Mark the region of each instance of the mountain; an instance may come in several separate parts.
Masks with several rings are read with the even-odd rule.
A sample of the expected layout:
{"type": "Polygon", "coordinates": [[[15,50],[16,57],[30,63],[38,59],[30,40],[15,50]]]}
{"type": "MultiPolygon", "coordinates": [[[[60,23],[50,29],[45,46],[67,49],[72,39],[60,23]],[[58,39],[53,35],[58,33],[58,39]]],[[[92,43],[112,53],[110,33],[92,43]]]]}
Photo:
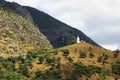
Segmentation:
{"type": "Polygon", "coordinates": [[[26,19],[30,21],[30,22],[34,24],[31,16],[28,10],[24,8],[20,5],[18,3],[14,2],[10,3],[12,2],[8,2],[4,0],[0,0],[0,6],[8,8],[13,10],[17,13],[21,15],[26,19]]]}
{"type": "Polygon", "coordinates": [[[33,19],[34,23],[38,26],[42,33],[46,36],[53,46],[54,47],[60,47],[74,43],[76,41],[76,37],[79,36],[81,37],[79,38],[87,42],[88,43],[95,45],[99,46],[98,45],[98,44],[91,39],[82,32],[81,31],[70,26],[52,17],[47,14],[36,9],[31,7],[24,6],[24,8],[25,8],[29,11],[31,16],[33,19]]]}
{"type": "Polygon", "coordinates": [[[55,47],[60,47],[68,45],[74,43],[76,41],[76,37],[79,36],[80,36],[80,38],[88,43],[92,44],[93,45],[99,46],[99,45],[87,36],[82,32],[81,31],[70,26],[58,20],[43,12],[31,7],[26,6],[22,6],[14,2],[10,3],[12,2],[7,2],[4,0],[0,0],[0,5],[4,7],[6,7],[13,10],[22,16],[26,19],[30,21],[31,21],[31,23],[39,27],[40,31],[46,36],[54,48],[55,47]]]}
{"type": "Polygon", "coordinates": [[[14,11],[7,8],[4,8],[0,6],[0,53],[11,54],[23,54],[27,52],[27,50],[32,49],[39,46],[39,47],[44,48],[51,48],[52,46],[51,47],[50,43],[44,35],[39,31],[38,27],[36,27],[32,24],[31,23],[30,21],[26,20],[21,16],[14,12],[14,11]]]}

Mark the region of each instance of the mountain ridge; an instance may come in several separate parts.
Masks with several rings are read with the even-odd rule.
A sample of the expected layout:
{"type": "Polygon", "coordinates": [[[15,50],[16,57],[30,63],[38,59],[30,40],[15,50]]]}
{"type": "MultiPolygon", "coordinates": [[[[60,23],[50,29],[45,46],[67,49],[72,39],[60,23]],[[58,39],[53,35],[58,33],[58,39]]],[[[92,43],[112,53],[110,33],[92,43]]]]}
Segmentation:
{"type": "Polygon", "coordinates": [[[30,13],[32,17],[35,24],[39,27],[41,31],[49,40],[54,47],[61,47],[71,44],[72,41],[76,41],[76,37],[79,36],[80,36],[81,40],[83,40],[89,43],[94,45],[99,46],[99,45],[90,38],[88,37],[81,31],[66,24],[54,18],[49,15],[34,8],[26,6],[24,6],[30,13]],[[41,26],[42,24],[42,28],[41,26]],[[53,36],[54,34],[54,38],[53,36]]]}
{"type": "Polygon", "coordinates": [[[1,6],[9,8],[13,10],[22,16],[26,19],[30,21],[31,21],[31,23],[39,27],[40,31],[46,36],[54,48],[55,47],[62,47],[70,44],[75,43],[77,35],[78,36],[80,36],[80,38],[88,43],[98,46],[101,46],[99,45],[86,35],[81,31],[70,26],[52,17],[44,12],[41,11],[31,7],[26,6],[22,6],[14,2],[6,2],[5,0],[1,0],[0,5],[3,5],[1,6]]]}
{"type": "Polygon", "coordinates": [[[4,0],[0,0],[0,6],[3,7],[8,8],[13,10],[17,13],[24,17],[24,18],[28,20],[33,24],[34,24],[34,23],[30,14],[28,10],[22,7],[22,6],[15,2],[8,2],[4,0]]]}

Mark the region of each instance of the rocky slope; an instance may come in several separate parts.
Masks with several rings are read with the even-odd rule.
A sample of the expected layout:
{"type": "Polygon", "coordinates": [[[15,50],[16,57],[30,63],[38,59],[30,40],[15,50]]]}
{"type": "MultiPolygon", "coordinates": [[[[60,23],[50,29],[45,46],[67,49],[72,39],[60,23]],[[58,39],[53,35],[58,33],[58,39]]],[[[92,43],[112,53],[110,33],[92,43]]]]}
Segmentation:
{"type": "Polygon", "coordinates": [[[30,23],[33,23],[34,25],[34,23],[30,14],[29,11],[17,3],[15,2],[10,3],[12,2],[8,2],[4,0],[0,0],[0,6],[14,10],[15,12],[21,15],[28,20],[32,22],[30,23]]]}
{"type": "Polygon", "coordinates": [[[12,10],[0,7],[0,53],[15,54],[22,54],[26,53],[26,51],[33,48],[38,46],[42,48],[50,48],[51,46],[49,42],[45,36],[41,33],[40,32],[38,28],[33,25],[28,21],[26,20],[21,16],[17,14],[13,11],[12,10]]]}
{"type": "Polygon", "coordinates": [[[34,8],[23,6],[20,5],[14,2],[10,3],[11,2],[7,2],[3,0],[0,0],[0,5],[4,7],[6,7],[13,10],[21,15],[25,18],[29,20],[30,22],[31,20],[31,23],[38,26],[40,30],[48,39],[53,46],[54,47],[61,47],[67,45],[68,45],[75,42],[77,36],[79,35],[81,39],[91,44],[99,46],[98,45],[98,44],[91,39],[82,32],[81,31],[71,27],[71,26],[68,25],[50,16],[49,15],[34,8]]]}

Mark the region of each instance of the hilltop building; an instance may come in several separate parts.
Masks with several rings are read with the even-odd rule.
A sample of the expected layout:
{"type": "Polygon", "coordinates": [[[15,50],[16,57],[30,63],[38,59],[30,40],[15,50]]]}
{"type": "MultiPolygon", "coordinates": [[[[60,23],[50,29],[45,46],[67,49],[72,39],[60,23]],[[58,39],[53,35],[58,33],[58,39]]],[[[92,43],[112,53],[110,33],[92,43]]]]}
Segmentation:
{"type": "Polygon", "coordinates": [[[86,43],[84,40],[80,40],[80,38],[81,37],[77,36],[77,43],[86,43]]]}
{"type": "Polygon", "coordinates": [[[77,36],[77,43],[80,43],[80,38],[81,37],[77,36]]]}

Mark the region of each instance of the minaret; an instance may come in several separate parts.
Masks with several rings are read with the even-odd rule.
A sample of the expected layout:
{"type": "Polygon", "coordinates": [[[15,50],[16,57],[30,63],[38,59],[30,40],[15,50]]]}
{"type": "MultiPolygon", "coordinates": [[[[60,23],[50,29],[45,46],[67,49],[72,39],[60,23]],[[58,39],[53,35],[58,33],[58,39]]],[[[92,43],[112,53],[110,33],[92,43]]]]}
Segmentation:
{"type": "Polygon", "coordinates": [[[78,35],[77,38],[77,43],[80,43],[80,39],[78,35]]]}

